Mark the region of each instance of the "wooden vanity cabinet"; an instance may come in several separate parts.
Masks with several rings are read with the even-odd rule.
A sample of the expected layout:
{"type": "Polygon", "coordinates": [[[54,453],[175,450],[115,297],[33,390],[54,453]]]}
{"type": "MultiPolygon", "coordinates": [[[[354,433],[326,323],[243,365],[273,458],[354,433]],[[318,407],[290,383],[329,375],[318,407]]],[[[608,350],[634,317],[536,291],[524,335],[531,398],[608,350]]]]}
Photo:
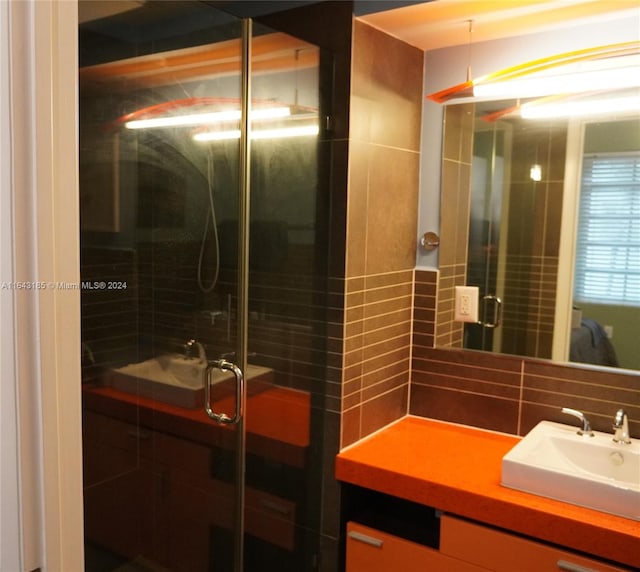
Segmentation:
{"type": "Polygon", "coordinates": [[[563,549],[448,515],[442,515],[441,522],[439,549],[429,547],[353,522],[347,523],[346,558],[346,572],[389,572],[398,570],[404,572],[626,572],[632,572],[631,569],[610,564],[563,549]]]}
{"type": "Polygon", "coordinates": [[[486,572],[486,569],[474,565],[442,554],[438,550],[374,529],[350,521],[347,526],[346,557],[346,572],[389,572],[393,571],[412,572],[486,572]]]}
{"type": "MultiPolygon", "coordinates": [[[[215,476],[212,468],[220,451],[201,443],[131,423],[85,409],[83,420],[85,536],[95,544],[126,558],[142,558],[172,570],[190,572],[209,569],[212,555],[211,538],[212,530],[232,531],[234,524],[234,485],[215,476]]],[[[251,486],[246,487],[245,531],[260,541],[288,553],[294,550],[297,509],[296,502],[251,486]]]]}
{"type": "Polygon", "coordinates": [[[86,537],[96,544],[126,558],[144,558],[174,570],[207,569],[209,556],[208,543],[212,513],[215,520],[227,520],[226,525],[231,526],[233,506],[227,500],[228,508],[224,510],[227,493],[210,475],[212,449],[200,444],[94,412],[84,410],[83,437],[85,482],[84,499],[86,537]]]}
{"type": "Polygon", "coordinates": [[[343,522],[346,529],[346,572],[590,572],[634,572],[633,568],[600,560],[596,557],[577,553],[565,548],[439,511],[431,507],[354,485],[343,483],[343,522]]]}
{"type": "Polygon", "coordinates": [[[582,556],[570,551],[476,523],[471,522],[448,515],[443,515],[441,524],[440,551],[450,557],[472,563],[486,569],[497,572],[631,572],[631,569],[614,565],[589,557],[582,556]]]}

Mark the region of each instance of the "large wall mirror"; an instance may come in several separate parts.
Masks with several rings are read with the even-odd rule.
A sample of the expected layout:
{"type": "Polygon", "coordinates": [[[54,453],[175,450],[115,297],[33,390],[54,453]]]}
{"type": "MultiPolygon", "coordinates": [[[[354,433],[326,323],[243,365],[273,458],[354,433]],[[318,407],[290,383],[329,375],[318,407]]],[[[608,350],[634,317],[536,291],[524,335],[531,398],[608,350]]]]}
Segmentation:
{"type": "MultiPolygon", "coordinates": [[[[532,120],[509,112],[514,106],[514,101],[483,101],[465,105],[466,113],[474,113],[473,121],[446,120],[456,105],[448,105],[445,111],[444,140],[471,140],[468,194],[469,209],[465,284],[479,287],[481,324],[464,324],[463,344],[465,348],[515,355],[640,370],[640,355],[636,349],[640,333],[640,113],[532,120]],[[500,307],[496,308],[495,298],[500,298],[500,307]]],[[[442,196],[441,219],[449,218],[453,202],[442,196]]],[[[443,168],[442,192],[447,184],[447,170],[443,168]]]]}

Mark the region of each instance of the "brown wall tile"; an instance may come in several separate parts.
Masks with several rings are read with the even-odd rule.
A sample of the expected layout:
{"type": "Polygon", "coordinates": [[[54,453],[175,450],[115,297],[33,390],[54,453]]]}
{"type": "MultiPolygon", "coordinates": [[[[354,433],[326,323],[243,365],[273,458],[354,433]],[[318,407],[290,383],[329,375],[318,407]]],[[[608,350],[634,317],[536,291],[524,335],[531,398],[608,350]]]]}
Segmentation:
{"type": "Polygon", "coordinates": [[[518,401],[512,400],[491,398],[486,396],[427,386],[411,386],[410,414],[464,424],[482,428],[510,433],[515,433],[517,429],[518,409],[518,401]]]}
{"type": "MultiPolygon", "coordinates": [[[[619,407],[625,408],[629,416],[632,435],[640,435],[640,373],[636,372],[591,368],[579,365],[561,364],[515,356],[476,351],[434,348],[429,333],[430,323],[414,320],[410,413],[455,422],[521,435],[525,434],[542,419],[566,423],[573,422],[559,410],[564,406],[584,411],[596,430],[611,431],[612,418],[619,407]]],[[[416,290],[420,282],[437,275],[436,271],[417,270],[416,275],[416,290]]],[[[532,342],[540,346],[550,342],[551,338],[545,339],[544,333],[536,332],[532,342]]],[[[430,299],[416,296],[416,302],[430,299]]],[[[502,334],[506,337],[512,336],[506,331],[502,334]]]]}
{"type": "Polygon", "coordinates": [[[614,373],[610,371],[541,362],[525,361],[523,383],[523,418],[521,434],[527,433],[539,420],[547,419],[570,424],[573,421],[559,410],[563,407],[570,407],[584,412],[590,420],[594,429],[610,432],[614,415],[619,408],[624,408],[629,415],[632,433],[640,434],[640,374],[629,372],[614,373]]]}
{"type": "Polygon", "coordinates": [[[349,178],[347,220],[346,277],[364,276],[365,272],[367,247],[368,213],[368,193],[370,156],[371,150],[369,144],[358,141],[351,141],[349,149],[350,156],[349,161],[349,178]]]}
{"type": "Polygon", "coordinates": [[[379,395],[374,398],[367,401],[362,404],[362,422],[361,430],[362,436],[366,436],[403,416],[407,413],[408,405],[408,383],[402,385],[391,391],[379,395]]]}
{"type": "Polygon", "coordinates": [[[351,138],[363,138],[376,144],[419,151],[421,122],[423,57],[422,51],[360,21],[355,20],[354,27],[351,98],[351,138]]]}
{"type": "Polygon", "coordinates": [[[341,421],[341,436],[340,447],[343,448],[358,441],[361,437],[361,420],[362,406],[358,405],[350,409],[342,412],[341,421]]]}
{"type": "Polygon", "coordinates": [[[422,52],[357,20],[354,24],[353,56],[350,113],[350,145],[347,219],[346,292],[344,315],[343,425],[341,447],[348,444],[407,413],[414,289],[413,282],[417,228],[417,209],[419,174],[420,122],[422,106],[422,52]]]}
{"type": "MultiPolygon", "coordinates": [[[[347,329],[351,324],[360,326],[355,335],[345,338],[344,342],[343,399],[342,410],[351,420],[355,415],[354,410],[365,411],[364,403],[381,403],[376,399],[383,394],[395,396],[393,403],[399,403],[396,390],[401,387],[408,387],[410,367],[411,339],[413,270],[377,275],[368,275],[358,284],[364,286],[364,304],[355,308],[348,307],[349,301],[362,302],[361,298],[347,295],[346,315],[358,318],[347,325],[347,329]]],[[[378,420],[386,417],[376,413],[376,406],[370,405],[365,409],[368,413],[368,422],[355,428],[352,421],[343,435],[342,447],[346,445],[356,432],[359,439],[367,434],[363,428],[378,424],[378,420]]],[[[393,407],[386,413],[396,415],[397,407],[393,407]]],[[[405,409],[398,415],[405,415],[407,410],[405,401],[405,409]]]]}
{"type": "Polygon", "coordinates": [[[400,270],[413,269],[415,262],[417,227],[417,210],[419,178],[419,153],[389,147],[375,146],[372,151],[369,176],[367,230],[367,247],[366,274],[369,275],[400,270]]]}

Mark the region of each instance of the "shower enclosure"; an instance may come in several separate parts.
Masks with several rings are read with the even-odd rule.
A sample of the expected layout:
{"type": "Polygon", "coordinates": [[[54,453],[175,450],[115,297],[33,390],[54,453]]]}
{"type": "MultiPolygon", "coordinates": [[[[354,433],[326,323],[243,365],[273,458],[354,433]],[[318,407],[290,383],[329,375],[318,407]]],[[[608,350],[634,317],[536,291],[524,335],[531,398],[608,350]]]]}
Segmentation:
{"type": "Polygon", "coordinates": [[[506,216],[503,220],[503,213],[508,212],[509,193],[504,188],[509,175],[509,159],[510,133],[507,126],[496,123],[487,125],[476,119],[473,137],[473,153],[470,198],[470,210],[467,267],[467,285],[478,287],[481,304],[480,323],[465,323],[465,347],[471,349],[480,349],[490,351],[501,347],[502,329],[483,325],[495,323],[495,309],[493,302],[487,302],[492,296],[502,300],[504,296],[505,239],[507,228],[506,216]]]}
{"type": "Polygon", "coordinates": [[[247,19],[241,20],[203,2],[80,2],[80,161],[85,559],[87,571],[126,570],[285,570],[298,571],[317,569],[321,513],[326,289],[327,183],[322,177],[325,102],[320,99],[322,70],[331,60],[315,45],[247,19]]]}

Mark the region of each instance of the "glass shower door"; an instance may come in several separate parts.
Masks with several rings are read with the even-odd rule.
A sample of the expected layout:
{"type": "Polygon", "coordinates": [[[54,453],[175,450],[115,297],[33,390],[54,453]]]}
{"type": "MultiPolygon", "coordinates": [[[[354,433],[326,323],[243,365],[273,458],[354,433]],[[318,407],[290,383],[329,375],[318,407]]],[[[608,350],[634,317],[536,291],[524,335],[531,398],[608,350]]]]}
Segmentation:
{"type": "Polygon", "coordinates": [[[322,479],[322,413],[325,354],[326,233],[328,224],[319,165],[331,147],[320,143],[320,50],[314,45],[247,20],[241,21],[201,2],[152,2],[116,5],[130,10],[113,13],[114,2],[81,2],[80,53],[80,160],[85,547],[87,571],[254,571],[272,569],[295,572],[317,569],[322,479]]]}
{"type": "Polygon", "coordinates": [[[243,327],[246,299],[242,294],[245,226],[247,144],[242,134],[248,99],[246,69],[247,24],[201,2],[152,2],[142,3],[81,2],[80,53],[80,161],[85,544],[86,570],[240,570],[243,510],[244,447],[241,382],[247,333],[243,327]]]}
{"type": "Polygon", "coordinates": [[[506,230],[504,213],[508,207],[508,194],[505,190],[505,172],[506,134],[500,122],[488,126],[477,120],[477,126],[474,132],[470,208],[470,217],[466,285],[478,287],[480,300],[479,323],[466,323],[464,348],[491,351],[500,351],[501,329],[492,326],[498,322],[494,299],[502,300],[504,291],[504,250],[506,230]]]}

